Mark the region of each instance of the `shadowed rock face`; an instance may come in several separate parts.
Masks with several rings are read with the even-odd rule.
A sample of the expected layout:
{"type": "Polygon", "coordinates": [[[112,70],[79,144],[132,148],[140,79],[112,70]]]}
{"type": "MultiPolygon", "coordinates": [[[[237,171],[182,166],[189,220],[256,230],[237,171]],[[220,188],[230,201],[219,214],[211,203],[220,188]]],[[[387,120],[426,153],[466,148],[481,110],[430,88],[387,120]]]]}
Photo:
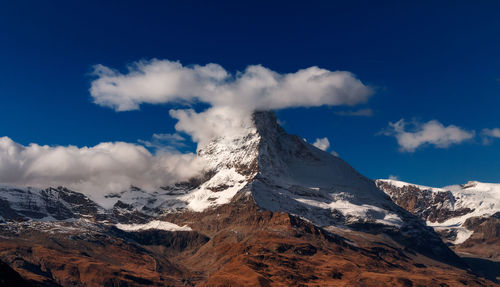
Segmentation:
{"type": "MultiPolygon", "coordinates": [[[[466,241],[454,248],[456,252],[474,255],[478,257],[496,261],[500,260],[500,214],[498,212],[491,216],[476,217],[468,218],[463,225],[468,229],[474,232],[466,241]]],[[[497,273],[499,278],[500,274],[497,273]]]]}
{"type": "Polygon", "coordinates": [[[469,229],[474,231],[476,233],[481,233],[483,234],[482,238],[486,240],[495,239],[500,239],[500,211],[491,216],[483,217],[475,217],[469,218],[465,221],[464,226],[469,229]]]}

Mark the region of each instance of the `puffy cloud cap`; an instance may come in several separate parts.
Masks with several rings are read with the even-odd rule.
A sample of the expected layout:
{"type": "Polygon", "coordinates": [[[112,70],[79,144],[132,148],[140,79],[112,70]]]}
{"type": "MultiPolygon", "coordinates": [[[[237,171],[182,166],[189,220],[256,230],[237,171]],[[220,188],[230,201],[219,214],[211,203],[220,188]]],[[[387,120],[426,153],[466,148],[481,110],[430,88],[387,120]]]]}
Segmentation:
{"type": "Polygon", "coordinates": [[[201,112],[190,109],[171,110],[170,115],[178,120],[176,130],[190,135],[195,142],[202,146],[217,137],[232,137],[241,135],[252,125],[251,114],[256,110],[283,109],[293,107],[314,107],[326,105],[354,105],[366,102],[372,94],[372,89],[365,85],[351,73],[343,71],[331,71],[315,67],[306,68],[293,73],[281,74],[259,65],[248,66],[243,72],[230,73],[218,64],[184,66],[176,61],[154,59],[149,61],[140,61],[128,66],[127,74],[101,65],[94,66],[94,75],[98,77],[91,84],[90,92],[96,104],[122,111],[139,109],[141,104],[176,103],[193,103],[200,102],[208,104],[209,108],[201,112]]]}
{"type": "Polygon", "coordinates": [[[351,73],[343,71],[331,71],[315,67],[311,67],[299,70],[295,73],[281,74],[259,65],[248,66],[243,72],[230,73],[218,64],[184,66],[179,62],[155,59],[150,61],[140,61],[128,66],[128,73],[123,73],[101,65],[94,66],[94,75],[98,77],[91,84],[90,92],[96,104],[113,108],[118,111],[134,110],[144,103],[154,104],[172,102],[190,102],[199,101],[215,106],[228,106],[236,108],[252,110],[269,109],[279,109],[291,107],[309,107],[327,105],[353,105],[366,102],[373,90],[366,86],[351,73]]]}

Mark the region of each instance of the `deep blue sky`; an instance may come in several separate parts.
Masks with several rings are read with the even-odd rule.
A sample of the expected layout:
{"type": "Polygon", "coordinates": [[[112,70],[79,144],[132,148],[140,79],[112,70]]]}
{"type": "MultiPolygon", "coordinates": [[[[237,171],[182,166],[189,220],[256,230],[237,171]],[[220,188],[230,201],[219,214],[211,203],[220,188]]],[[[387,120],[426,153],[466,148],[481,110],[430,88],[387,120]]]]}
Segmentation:
{"type": "Polygon", "coordinates": [[[328,137],[335,151],[362,173],[372,178],[387,178],[391,173],[406,181],[429,185],[440,186],[474,180],[500,182],[500,139],[489,145],[481,145],[480,138],[445,149],[424,147],[413,153],[400,153],[395,138],[377,135],[389,123],[401,119],[427,121],[435,119],[446,125],[453,124],[469,130],[500,127],[500,1],[433,1],[411,4],[406,1],[381,2],[377,1],[301,1],[300,5],[287,1],[279,3],[231,1],[212,3],[187,1],[1,1],[0,9],[0,136],[8,136],[20,144],[36,143],[54,145],[94,145],[103,141],[120,141],[135,142],[139,139],[150,139],[153,133],[171,133],[175,122],[167,115],[171,105],[143,105],[140,111],[118,112],[93,104],[88,90],[92,77],[88,74],[96,63],[122,69],[132,61],[153,58],[179,60],[184,64],[218,63],[230,71],[243,70],[248,64],[259,64],[283,73],[315,65],[332,70],[347,70],[375,89],[375,94],[364,108],[373,108],[373,117],[350,117],[337,115],[340,107],[284,110],[277,112],[287,130],[311,141],[319,137],[328,137]]]}

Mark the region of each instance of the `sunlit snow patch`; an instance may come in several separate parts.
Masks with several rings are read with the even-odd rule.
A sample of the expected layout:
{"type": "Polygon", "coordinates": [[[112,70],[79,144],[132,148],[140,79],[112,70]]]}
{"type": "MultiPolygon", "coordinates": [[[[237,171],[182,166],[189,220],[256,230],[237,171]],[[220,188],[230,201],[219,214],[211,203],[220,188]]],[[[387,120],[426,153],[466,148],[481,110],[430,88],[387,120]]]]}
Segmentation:
{"type": "Polygon", "coordinates": [[[139,231],[152,229],[170,231],[191,231],[192,229],[188,226],[185,225],[181,227],[173,223],[168,222],[164,221],[155,220],[145,224],[116,224],[116,228],[126,231],[139,231]]]}
{"type": "Polygon", "coordinates": [[[180,198],[188,203],[187,207],[196,212],[200,212],[212,206],[220,205],[228,203],[235,195],[239,191],[247,184],[245,176],[241,175],[233,168],[229,169],[222,169],[208,181],[203,184],[196,190],[180,198]]]}

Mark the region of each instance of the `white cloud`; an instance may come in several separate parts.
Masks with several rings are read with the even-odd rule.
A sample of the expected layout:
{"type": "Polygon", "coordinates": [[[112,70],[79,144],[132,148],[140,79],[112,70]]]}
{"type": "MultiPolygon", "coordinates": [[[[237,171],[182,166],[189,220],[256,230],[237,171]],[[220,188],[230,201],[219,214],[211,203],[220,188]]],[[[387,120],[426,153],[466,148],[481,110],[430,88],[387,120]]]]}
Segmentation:
{"type": "Polygon", "coordinates": [[[328,139],[329,138],[323,137],[325,138],[317,138],[313,144],[313,146],[314,146],[324,151],[328,150],[329,146],[330,148],[330,143],[328,139]]]}
{"type": "Polygon", "coordinates": [[[482,134],[483,134],[490,137],[500,138],[500,128],[496,128],[490,129],[486,128],[482,130],[482,134]]]}
{"type": "Polygon", "coordinates": [[[413,152],[419,147],[423,145],[429,144],[439,148],[446,148],[453,144],[458,144],[473,138],[475,135],[475,131],[468,131],[453,125],[446,126],[435,120],[424,123],[414,122],[410,124],[410,130],[407,130],[408,125],[403,118],[401,120],[395,123],[389,123],[389,127],[382,133],[388,136],[394,136],[396,139],[400,147],[400,151],[413,152]]]}
{"type": "Polygon", "coordinates": [[[176,103],[192,103],[201,102],[210,105],[206,111],[196,112],[192,109],[170,111],[170,115],[179,120],[175,128],[192,136],[193,140],[201,144],[217,136],[225,136],[237,134],[249,126],[250,116],[254,110],[267,110],[294,107],[315,107],[325,105],[353,105],[366,102],[373,92],[352,74],[344,71],[331,71],[315,67],[306,68],[293,73],[281,74],[259,65],[248,66],[244,71],[232,74],[217,64],[185,66],[178,62],[166,60],[138,61],[129,66],[127,72],[123,73],[101,65],[95,66],[94,73],[97,77],[91,84],[90,92],[96,104],[122,111],[139,109],[141,104],[176,103]]]}
{"type": "Polygon", "coordinates": [[[105,142],[92,147],[60,146],[52,146],[33,144],[26,146],[16,143],[7,137],[0,137],[0,182],[24,186],[28,185],[42,187],[63,185],[85,193],[99,201],[104,193],[122,191],[134,184],[146,189],[151,189],[197,175],[202,169],[204,164],[195,154],[163,153],[152,154],[142,146],[123,142],[105,142]]]}
{"type": "Polygon", "coordinates": [[[369,108],[364,108],[366,109],[362,109],[351,111],[340,111],[336,113],[337,115],[348,116],[360,116],[369,117],[373,116],[373,110],[369,108]]]}
{"type": "Polygon", "coordinates": [[[389,179],[392,180],[400,180],[400,177],[396,175],[391,175],[393,174],[389,175],[389,179]]]}
{"type": "Polygon", "coordinates": [[[305,68],[294,73],[280,74],[259,65],[248,66],[244,71],[231,74],[218,64],[184,66],[178,62],[157,59],[149,61],[139,61],[129,66],[126,75],[120,72],[101,65],[94,66],[94,73],[97,77],[91,84],[90,92],[96,104],[113,108],[118,111],[134,110],[144,103],[190,102],[197,101],[208,103],[214,106],[225,106],[238,107],[252,110],[261,109],[278,109],[292,107],[309,107],[327,105],[353,105],[366,102],[373,91],[363,84],[350,73],[343,71],[331,71],[315,67],[305,68]]]}
{"type": "Polygon", "coordinates": [[[481,134],[483,142],[484,145],[490,144],[493,138],[500,138],[500,128],[496,128],[490,129],[486,128],[481,131],[481,134]]]}
{"type": "Polygon", "coordinates": [[[248,132],[248,128],[252,128],[251,119],[251,112],[244,109],[237,109],[229,107],[213,107],[198,113],[192,109],[170,110],[170,116],[178,120],[175,126],[176,130],[190,135],[194,141],[199,143],[199,146],[203,146],[213,138],[223,136],[229,138],[240,136],[248,132]]]}

